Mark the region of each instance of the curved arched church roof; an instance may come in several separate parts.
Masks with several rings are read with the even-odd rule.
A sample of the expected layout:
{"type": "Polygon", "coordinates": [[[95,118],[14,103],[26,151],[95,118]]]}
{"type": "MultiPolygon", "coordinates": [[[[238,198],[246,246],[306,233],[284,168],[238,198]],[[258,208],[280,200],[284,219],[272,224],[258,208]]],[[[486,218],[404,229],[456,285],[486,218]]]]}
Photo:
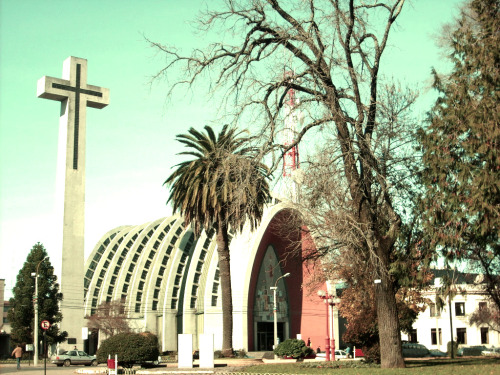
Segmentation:
{"type": "MultiPolygon", "coordinates": [[[[215,248],[215,240],[212,240],[213,232],[203,234],[196,240],[192,229],[184,227],[183,219],[178,215],[135,226],[121,226],[106,233],[97,244],[85,264],[84,290],[85,296],[85,315],[91,315],[102,302],[122,301],[128,316],[132,318],[142,317],[159,310],[170,309],[178,309],[179,303],[187,303],[191,309],[197,306],[198,288],[205,287],[209,272],[208,266],[215,248]],[[190,293],[185,293],[188,284],[190,293]],[[192,270],[191,265],[196,266],[192,270]]],[[[210,280],[214,293],[213,306],[217,305],[218,271],[213,269],[210,280]]]]}
{"type": "MultiPolygon", "coordinates": [[[[203,232],[197,239],[190,226],[185,228],[183,219],[179,214],[147,223],[133,226],[122,226],[109,231],[98,242],[86,261],[84,271],[84,316],[91,316],[102,303],[120,301],[121,307],[129,320],[131,328],[137,331],[149,331],[157,334],[163,350],[177,350],[176,333],[214,333],[216,348],[222,345],[221,329],[222,323],[217,249],[214,231],[203,232]]],[[[242,232],[230,237],[231,277],[235,348],[249,348],[248,343],[257,342],[253,338],[253,321],[266,320],[259,315],[260,307],[255,304],[255,298],[260,298],[258,276],[263,264],[273,259],[274,271],[269,274],[273,283],[280,275],[292,271],[293,275],[287,279],[287,283],[302,285],[302,268],[300,260],[283,262],[289,237],[275,234],[271,223],[290,208],[287,204],[273,199],[272,203],[266,206],[260,225],[251,232],[248,225],[242,232]]],[[[302,288],[293,288],[294,296],[291,303],[293,311],[302,311],[302,288]]],[[[299,332],[300,318],[289,321],[290,333],[299,332]]]]}

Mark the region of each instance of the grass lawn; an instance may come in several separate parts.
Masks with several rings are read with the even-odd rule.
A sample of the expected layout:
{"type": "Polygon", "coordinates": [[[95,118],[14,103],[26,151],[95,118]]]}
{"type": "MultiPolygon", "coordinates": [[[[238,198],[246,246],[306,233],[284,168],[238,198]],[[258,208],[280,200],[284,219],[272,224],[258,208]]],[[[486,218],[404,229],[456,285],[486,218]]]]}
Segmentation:
{"type": "Polygon", "coordinates": [[[332,374],[353,375],[384,374],[436,375],[442,375],[446,374],[457,375],[500,375],[500,358],[491,358],[477,357],[477,358],[443,359],[406,360],[406,369],[382,369],[378,367],[354,368],[349,368],[347,364],[342,365],[342,361],[334,363],[340,367],[331,368],[327,367],[325,362],[313,363],[297,363],[280,365],[270,364],[247,367],[243,370],[244,372],[266,374],[332,374]]]}

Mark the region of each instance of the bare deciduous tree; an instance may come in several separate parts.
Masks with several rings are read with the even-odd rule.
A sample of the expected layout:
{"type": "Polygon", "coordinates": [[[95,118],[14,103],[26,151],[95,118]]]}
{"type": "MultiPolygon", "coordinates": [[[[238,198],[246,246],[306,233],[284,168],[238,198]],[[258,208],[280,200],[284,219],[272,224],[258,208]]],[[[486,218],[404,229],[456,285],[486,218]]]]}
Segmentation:
{"type": "MultiPolygon", "coordinates": [[[[222,114],[233,117],[234,122],[250,123],[256,134],[261,137],[264,150],[273,156],[273,165],[277,166],[283,153],[310,135],[320,135],[322,143],[329,136],[325,153],[337,160],[331,167],[340,180],[331,182],[343,195],[330,201],[318,191],[318,200],[323,204],[344,209],[342,219],[325,215],[324,221],[335,220],[340,234],[343,226],[348,229],[353,253],[364,254],[367,276],[382,280],[376,289],[377,314],[380,331],[382,367],[403,367],[395,292],[395,281],[390,272],[395,246],[401,227],[401,217],[394,208],[395,202],[384,168],[390,164],[380,162],[393,151],[390,144],[378,154],[380,119],[385,117],[384,109],[380,107],[379,81],[381,58],[388,42],[389,33],[403,6],[404,0],[371,1],[307,0],[260,0],[248,1],[226,0],[223,9],[208,12],[199,18],[200,31],[218,30],[222,40],[209,46],[204,50],[195,50],[185,57],[176,49],[152,41],[153,46],[164,52],[167,62],[155,78],[174,79],[169,90],[170,95],[179,87],[190,87],[199,81],[208,80],[208,86],[215,99],[223,97],[222,114]],[[304,124],[295,136],[295,144],[280,145],[285,98],[291,88],[301,97],[297,109],[303,112],[304,124]],[[185,74],[179,78],[179,71],[185,74]]],[[[332,209],[328,215],[336,215],[332,209]]]]}
{"type": "Polygon", "coordinates": [[[113,336],[120,333],[126,333],[131,331],[124,309],[124,302],[117,300],[109,302],[104,302],[99,305],[93,315],[87,317],[87,325],[90,330],[98,330],[107,337],[113,336]]]}

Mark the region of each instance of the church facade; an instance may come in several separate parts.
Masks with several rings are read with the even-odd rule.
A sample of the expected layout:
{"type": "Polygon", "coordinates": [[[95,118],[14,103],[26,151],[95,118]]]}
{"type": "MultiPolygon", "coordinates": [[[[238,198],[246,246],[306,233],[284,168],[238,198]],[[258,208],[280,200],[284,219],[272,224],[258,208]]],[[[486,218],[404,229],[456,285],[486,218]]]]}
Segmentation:
{"type": "MultiPolygon", "coordinates": [[[[88,316],[94,313],[102,303],[120,301],[133,330],[139,332],[147,331],[158,335],[161,351],[177,351],[177,334],[193,333],[193,348],[198,349],[198,334],[213,333],[215,349],[222,349],[222,316],[218,262],[215,234],[203,232],[197,239],[190,227],[185,227],[182,216],[176,215],[140,225],[118,227],[106,233],[96,245],[85,264],[84,286],[85,296],[84,315],[88,316]]],[[[315,290],[307,290],[306,283],[311,271],[302,262],[300,230],[295,233],[281,233],[278,224],[291,211],[283,202],[275,201],[266,208],[261,225],[255,231],[245,230],[239,234],[231,236],[230,248],[233,303],[233,348],[249,351],[271,350],[274,336],[273,291],[269,288],[277,286],[276,298],[278,335],[280,341],[289,338],[301,337],[315,348],[324,347],[326,316],[323,303],[317,296],[315,290]],[[278,279],[289,272],[289,277],[278,279]]],[[[336,342],[339,343],[338,329],[335,329],[336,342]]]]}

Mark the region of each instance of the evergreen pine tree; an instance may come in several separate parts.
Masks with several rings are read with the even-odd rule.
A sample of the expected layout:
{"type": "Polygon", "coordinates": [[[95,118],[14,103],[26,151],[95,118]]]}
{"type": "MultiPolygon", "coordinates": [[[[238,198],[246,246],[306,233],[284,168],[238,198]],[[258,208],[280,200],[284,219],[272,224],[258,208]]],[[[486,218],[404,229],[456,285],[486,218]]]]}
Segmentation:
{"type": "Polygon", "coordinates": [[[473,267],[473,271],[483,273],[488,293],[498,308],[500,308],[500,244],[499,240],[500,220],[500,133],[499,121],[500,33],[499,0],[471,0],[465,6],[445,43],[451,50],[450,60],[454,64],[450,76],[442,77],[434,72],[435,81],[434,85],[440,95],[430,114],[428,130],[420,132],[424,166],[423,180],[426,190],[423,206],[425,229],[434,244],[449,261],[465,261],[473,267]]]}
{"type": "Polygon", "coordinates": [[[62,295],[59,291],[59,285],[57,282],[57,276],[53,274],[53,269],[48,258],[44,260],[48,255],[46,250],[41,243],[37,243],[33,247],[28,255],[23,267],[18,273],[15,286],[13,290],[13,296],[10,300],[11,309],[9,310],[8,317],[12,327],[11,336],[14,343],[33,343],[34,335],[34,317],[35,277],[31,274],[35,274],[38,265],[38,320],[36,327],[39,331],[39,337],[41,341],[43,332],[40,326],[41,320],[47,320],[51,323],[51,327],[46,331],[47,344],[65,341],[67,334],[66,332],[61,332],[56,324],[62,320],[62,315],[59,310],[59,304],[62,300],[62,295]]]}

